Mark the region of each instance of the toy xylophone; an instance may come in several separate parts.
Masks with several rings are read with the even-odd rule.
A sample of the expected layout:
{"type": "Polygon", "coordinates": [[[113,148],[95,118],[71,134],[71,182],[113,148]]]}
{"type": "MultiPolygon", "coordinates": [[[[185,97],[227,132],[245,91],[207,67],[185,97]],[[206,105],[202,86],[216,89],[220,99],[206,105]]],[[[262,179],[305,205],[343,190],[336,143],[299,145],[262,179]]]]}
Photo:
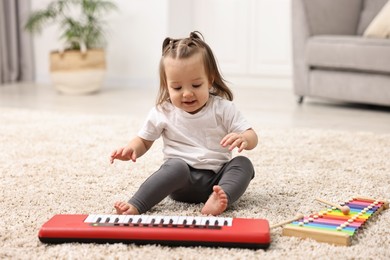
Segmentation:
{"type": "Polygon", "coordinates": [[[269,247],[270,241],[270,233],[268,221],[263,219],[208,217],[161,216],[135,215],[63,215],[59,214],[54,216],[43,225],[40,230],[38,236],[41,242],[48,243],[83,242],[106,243],[113,243],[117,242],[143,244],[158,244],[176,246],[212,246],[231,247],[252,248],[256,249],[269,247]]]}
{"type": "Polygon", "coordinates": [[[341,210],[334,207],[326,209],[288,224],[283,227],[282,234],[286,236],[294,236],[304,238],[311,238],[320,242],[325,242],[337,245],[351,245],[351,240],[354,235],[363,225],[369,218],[385,209],[389,208],[389,203],[386,201],[357,197],[339,205],[344,206],[348,206],[350,210],[349,214],[346,215],[341,212],[341,210]]]}

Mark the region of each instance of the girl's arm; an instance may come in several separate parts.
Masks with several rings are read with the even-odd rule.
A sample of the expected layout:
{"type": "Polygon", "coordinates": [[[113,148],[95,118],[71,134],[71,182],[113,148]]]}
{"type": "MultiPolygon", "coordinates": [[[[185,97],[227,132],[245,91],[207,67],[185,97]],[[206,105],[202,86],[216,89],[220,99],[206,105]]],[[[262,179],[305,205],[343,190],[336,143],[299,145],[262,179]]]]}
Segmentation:
{"type": "Polygon", "coordinates": [[[154,142],[155,141],[149,141],[141,138],[137,136],[137,137],[133,138],[126,146],[119,148],[113,151],[110,157],[110,162],[113,163],[115,159],[117,159],[125,161],[131,160],[135,163],[136,159],[140,157],[148,151],[154,142]]]}

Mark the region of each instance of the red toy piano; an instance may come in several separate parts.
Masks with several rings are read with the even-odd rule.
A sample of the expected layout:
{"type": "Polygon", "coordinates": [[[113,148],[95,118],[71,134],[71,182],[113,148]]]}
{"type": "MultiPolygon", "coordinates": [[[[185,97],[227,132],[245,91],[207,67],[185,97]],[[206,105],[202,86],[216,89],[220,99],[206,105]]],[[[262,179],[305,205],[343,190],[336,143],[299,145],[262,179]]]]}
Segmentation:
{"type": "Polygon", "coordinates": [[[268,221],[263,219],[211,217],[167,216],[129,215],[63,215],[59,214],[54,216],[43,225],[39,232],[39,238],[41,242],[48,243],[84,242],[101,243],[124,243],[147,244],[158,244],[172,246],[202,246],[233,247],[259,249],[265,249],[269,247],[270,243],[270,230],[268,221]]]}

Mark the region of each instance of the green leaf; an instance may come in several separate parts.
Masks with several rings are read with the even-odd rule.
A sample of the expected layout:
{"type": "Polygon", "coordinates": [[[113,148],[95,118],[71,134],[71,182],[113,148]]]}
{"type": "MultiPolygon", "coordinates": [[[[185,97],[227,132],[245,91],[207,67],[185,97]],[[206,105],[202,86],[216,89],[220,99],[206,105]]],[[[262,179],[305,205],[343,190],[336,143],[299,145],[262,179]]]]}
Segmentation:
{"type": "Polygon", "coordinates": [[[32,33],[40,33],[43,28],[54,24],[58,24],[60,28],[60,38],[66,42],[66,48],[76,49],[80,49],[80,41],[86,44],[87,48],[102,47],[105,41],[104,34],[106,23],[100,18],[112,11],[116,11],[117,7],[112,1],[106,0],[53,0],[48,4],[46,8],[32,12],[25,26],[26,30],[32,33]],[[75,12],[79,14],[78,16],[74,16],[75,12]]]}

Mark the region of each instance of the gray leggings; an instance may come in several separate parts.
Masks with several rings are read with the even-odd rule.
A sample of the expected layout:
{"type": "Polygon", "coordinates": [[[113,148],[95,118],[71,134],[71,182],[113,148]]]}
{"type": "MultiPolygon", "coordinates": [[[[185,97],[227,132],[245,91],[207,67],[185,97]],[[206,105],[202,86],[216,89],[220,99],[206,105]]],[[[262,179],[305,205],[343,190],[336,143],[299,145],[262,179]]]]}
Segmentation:
{"type": "Polygon", "coordinates": [[[173,200],[190,203],[205,203],[212,192],[213,185],[220,185],[227,195],[229,206],[243,195],[255,173],[253,166],[250,160],[243,156],[237,156],[225,164],[220,171],[216,173],[210,170],[194,169],[181,159],[169,159],[161,166],[159,170],[152,174],[140,187],[133,197],[128,202],[137,208],[140,214],[146,212],[169,195],[173,200]]]}

